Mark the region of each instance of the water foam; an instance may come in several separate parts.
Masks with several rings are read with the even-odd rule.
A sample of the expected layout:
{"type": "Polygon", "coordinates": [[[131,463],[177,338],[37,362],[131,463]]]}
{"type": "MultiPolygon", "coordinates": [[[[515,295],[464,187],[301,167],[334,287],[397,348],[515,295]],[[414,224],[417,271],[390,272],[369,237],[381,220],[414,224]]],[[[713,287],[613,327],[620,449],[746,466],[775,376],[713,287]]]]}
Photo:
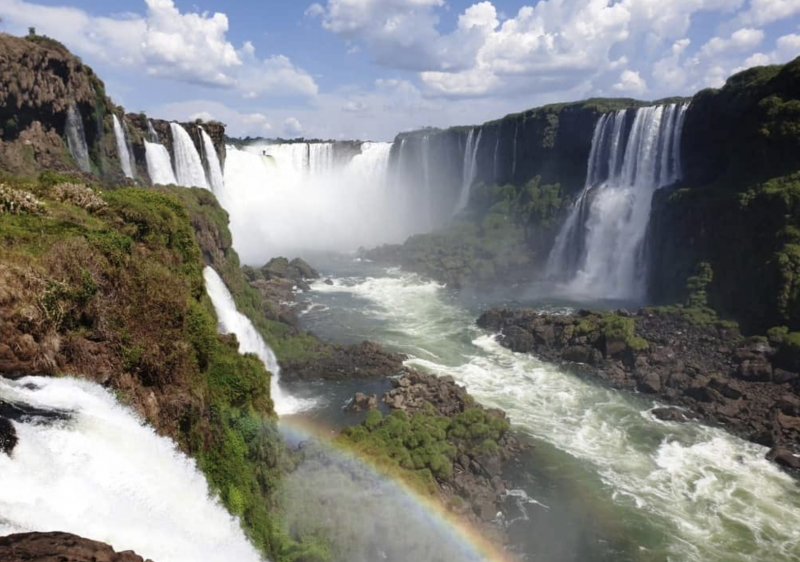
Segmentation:
{"type": "Polygon", "coordinates": [[[11,456],[0,454],[0,535],[34,531],[64,531],[111,544],[118,551],[133,549],[140,555],[157,561],[194,562],[261,561],[261,557],[247,540],[237,521],[209,493],[207,483],[193,461],[178,451],[173,442],[158,435],[127,408],[119,405],[108,391],[90,382],[66,378],[56,379],[27,377],[18,381],[0,380],[0,399],[20,402],[45,410],[64,410],[70,412],[70,419],[46,424],[32,422],[14,423],[20,441],[11,456]]]}
{"type": "Polygon", "coordinates": [[[647,413],[654,405],[637,397],[595,385],[527,355],[516,354],[500,346],[495,337],[476,328],[470,313],[446,298],[447,293],[437,285],[394,270],[389,277],[339,280],[334,286],[314,286],[323,298],[325,293],[346,292],[371,301],[366,312],[384,325],[371,329],[376,338],[411,356],[408,364],[442,375],[450,375],[465,385],[481,403],[506,410],[517,428],[574,457],[597,475],[603,488],[592,492],[608,498],[631,522],[646,518],[648,528],[664,538],[660,554],[670,560],[686,562],[743,562],[759,559],[800,560],[800,489],[796,481],[763,458],[767,449],[735,437],[719,429],[695,424],[679,424],[657,420],[647,413]]]}

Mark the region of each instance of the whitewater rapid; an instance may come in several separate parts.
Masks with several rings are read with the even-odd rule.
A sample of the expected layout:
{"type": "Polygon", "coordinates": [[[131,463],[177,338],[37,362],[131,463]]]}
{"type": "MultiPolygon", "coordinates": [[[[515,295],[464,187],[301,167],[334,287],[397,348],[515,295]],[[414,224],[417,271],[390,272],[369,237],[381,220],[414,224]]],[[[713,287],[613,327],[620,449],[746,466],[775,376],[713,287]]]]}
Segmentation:
{"type": "Polygon", "coordinates": [[[0,535],[34,531],[61,531],[108,543],[118,551],[135,550],[140,556],[160,562],[257,562],[263,560],[248,541],[238,523],[210,494],[206,481],[193,461],[178,451],[174,442],[158,435],[129,409],[119,404],[110,392],[91,382],[68,378],[44,378],[28,377],[17,381],[0,378],[0,400],[61,413],[61,419],[14,421],[19,441],[11,456],[0,454],[0,535]]]}
{"type": "Polygon", "coordinates": [[[597,481],[597,486],[585,485],[588,501],[614,511],[613,518],[635,529],[634,538],[644,560],[667,560],[675,562],[751,562],[755,560],[800,561],[800,488],[797,481],[763,458],[767,449],[734,437],[723,430],[695,424],[680,424],[656,420],[649,412],[656,404],[633,395],[614,391],[584,380],[527,355],[514,353],[500,346],[495,337],[474,326],[475,315],[451,299],[442,285],[391,269],[382,276],[337,278],[334,285],[314,284],[313,301],[324,306],[330,326],[345,326],[351,338],[369,337],[410,356],[408,364],[441,375],[452,375],[484,405],[505,409],[517,429],[561,452],[555,462],[565,465],[558,472],[578,481],[597,481]],[[356,307],[359,313],[344,311],[356,307]]]}

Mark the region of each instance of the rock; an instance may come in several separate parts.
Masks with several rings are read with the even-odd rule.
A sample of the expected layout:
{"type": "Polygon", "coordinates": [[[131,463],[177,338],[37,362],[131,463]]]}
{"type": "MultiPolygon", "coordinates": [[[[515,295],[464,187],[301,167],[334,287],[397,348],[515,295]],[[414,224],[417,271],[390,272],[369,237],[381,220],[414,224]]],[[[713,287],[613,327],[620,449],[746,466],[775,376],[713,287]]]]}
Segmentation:
{"type": "Polygon", "coordinates": [[[774,462],[779,465],[789,469],[800,470],[800,454],[796,454],[784,447],[775,447],[769,451],[766,458],[769,460],[774,462]]]}
{"type": "Polygon", "coordinates": [[[353,412],[360,412],[377,409],[378,402],[377,395],[373,395],[369,396],[363,393],[357,392],[351,401],[348,409],[353,412]]]}
{"type": "Polygon", "coordinates": [[[591,363],[592,357],[592,349],[587,346],[581,346],[577,345],[575,346],[571,346],[565,349],[562,354],[563,359],[571,362],[587,364],[591,363]]]}
{"type": "Polygon", "coordinates": [[[637,389],[641,392],[652,394],[656,394],[661,391],[661,377],[656,373],[651,372],[646,374],[637,384],[637,389]]]}
{"type": "Polygon", "coordinates": [[[742,362],[736,372],[736,376],[746,381],[757,382],[771,382],[773,374],[772,367],[766,359],[762,358],[747,360],[742,362]]]}
{"type": "Polygon", "coordinates": [[[674,407],[661,407],[651,410],[651,414],[658,419],[663,421],[680,422],[694,421],[700,418],[700,416],[693,412],[674,407]]]}
{"type": "Polygon", "coordinates": [[[624,341],[620,340],[607,340],[605,344],[605,353],[606,357],[618,357],[622,355],[627,349],[627,345],[624,341]]]}
{"type": "Polygon", "coordinates": [[[327,380],[360,379],[395,376],[403,372],[403,363],[406,359],[405,355],[385,351],[378,345],[372,342],[363,342],[357,345],[321,345],[322,354],[305,359],[290,361],[286,361],[282,366],[282,379],[287,381],[294,380],[327,380]]]}
{"type": "Polygon", "coordinates": [[[131,551],[115,552],[113,548],[106,544],[82,538],[72,534],[57,532],[35,533],[13,534],[0,538],[0,560],[9,562],[16,561],[45,562],[153,562],[145,560],[131,551]]]}
{"type": "Polygon", "coordinates": [[[773,381],[777,384],[783,384],[792,382],[798,380],[800,377],[797,373],[795,373],[778,368],[775,368],[773,374],[773,381]]]}
{"type": "Polygon", "coordinates": [[[296,258],[289,263],[290,270],[292,268],[297,271],[302,279],[317,279],[321,276],[315,269],[306,262],[300,258],[296,258]]]}
{"type": "Polygon", "coordinates": [[[329,279],[325,279],[324,283],[327,285],[332,286],[334,285],[334,281],[332,279],[328,278],[329,279]]]}
{"type": "Polygon", "coordinates": [[[529,332],[517,326],[512,326],[505,329],[501,338],[503,345],[516,352],[521,353],[533,351],[536,347],[536,343],[533,335],[529,332]]]}
{"type": "Polygon", "coordinates": [[[18,440],[15,428],[11,421],[5,418],[0,418],[0,453],[10,455],[17,444],[18,440]]]}

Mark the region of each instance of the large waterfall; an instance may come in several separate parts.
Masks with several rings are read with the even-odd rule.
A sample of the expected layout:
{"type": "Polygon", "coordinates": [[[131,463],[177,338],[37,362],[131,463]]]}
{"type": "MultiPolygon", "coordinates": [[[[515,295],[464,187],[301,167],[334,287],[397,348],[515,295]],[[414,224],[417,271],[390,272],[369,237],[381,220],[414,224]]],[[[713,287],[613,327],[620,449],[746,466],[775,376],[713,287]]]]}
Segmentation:
{"type": "Polygon", "coordinates": [[[197,149],[188,132],[179,123],[170,123],[173,145],[175,168],[175,173],[178,184],[187,187],[197,187],[209,189],[208,183],[202,161],[197,149]]]}
{"type": "Polygon", "coordinates": [[[239,524],[209,493],[207,483],[193,461],[180,452],[175,443],[158,435],[129,409],[118,404],[110,392],[88,381],[66,378],[27,378],[11,381],[0,377],[0,401],[23,406],[24,410],[35,413],[19,417],[13,422],[20,441],[10,456],[0,453],[0,536],[22,532],[57,530],[108,543],[118,551],[133,550],[146,559],[176,562],[256,562],[263,560],[247,540],[239,524]]]}
{"type": "Polygon", "coordinates": [[[564,290],[574,297],[642,300],[646,294],[644,244],[653,194],[658,188],[675,183],[681,176],[680,146],[682,129],[688,104],[673,104],[640,108],[635,111],[629,133],[625,139],[630,112],[624,111],[603,115],[596,125],[588,164],[586,185],[562,227],[548,261],[548,273],[564,281],[564,290]]]}
{"type": "Polygon", "coordinates": [[[204,157],[208,171],[208,175],[212,190],[216,193],[221,193],[224,188],[224,178],[222,168],[215,147],[211,138],[202,127],[199,128],[202,141],[204,157]]]}
{"type": "Polygon", "coordinates": [[[74,102],[68,106],[65,125],[65,134],[69,150],[79,169],[86,173],[91,173],[91,164],[89,154],[82,118],[79,110],[74,102]]]}
{"type": "Polygon", "coordinates": [[[227,334],[235,334],[239,342],[241,353],[252,353],[258,356],[272,375],[271,380],[271,396],[274,403],[275,411],[280,415],[296,413],[308,407],[310,403],[298,400],[283,392],[279,385],[280,369],[277,359],[273,351],[266,343],[247,317],[237,311],[235,302],[222,279],[212,267],[206,267],[203,272],[207,291],[218,317],[221,332],[227,334]]]}
{"type": "Polygon", "coordinates": [[[238,251],[246,263],[262,264],[275,255],[295,253],[304,250],[354,250],[361,246],[400,241],[405,235],[386,180],[391,145],[387,143],[363,143],[355,147],[349,145],[341,148],[333,143],[301,143],[281,144],[253,143],[240,148],[228,147],[224,172],[225,188],[218,196],[231,218],[231,227],[238,251]],[[338,150],[348,151],[340,156],[338,150]]]}
{"type": "Polygon", "coordinates": [[[126,177],[130,178],[134,178],[131,155],[129,149],[128,143],[125,132],[119,119],[116,114],[112,114],[114,130],[121,167],[126,177]]]}
{"type": "Polygon", "coordinates": [[[168,185],[178,184],[173,170],[170,156],[168,150],[163,145],[145,141],[146,158],[148,173],[153,184],[168,185]]]}

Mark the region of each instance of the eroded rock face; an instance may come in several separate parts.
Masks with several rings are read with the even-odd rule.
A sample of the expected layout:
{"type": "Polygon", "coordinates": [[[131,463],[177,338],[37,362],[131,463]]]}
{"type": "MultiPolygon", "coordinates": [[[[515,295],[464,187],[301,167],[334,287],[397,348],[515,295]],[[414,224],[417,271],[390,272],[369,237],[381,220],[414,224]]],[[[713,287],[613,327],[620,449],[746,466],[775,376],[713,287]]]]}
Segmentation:
{"type": "Polygon", "coordinates": [[[777,449],[772,459],[789,468],[800,462],[796,454],[800,453],[800,382],[797,374],[776,367],[777,349],[768,342],[742,338],[736,329],[714,324],[697,325],[678,314],[666,314],[646,309],[632,316],[616,315],[622,327],[627,320],[634,322],[636,332],[620,339],[613,330],[605,330],[600,324],[600,315],[586,311],[566,316],[542,314],[529,310],[489,310],[477,321],[480,326],[501,333],[499,343],[517,352],[530,353],[598,378],[616,388],[650,394],[688,410],[665,408],[652,412],[657,418],[670,421],[702,420],[722,424],[747,439],[777,449]]]}
{"type": "Polygon", "coordinates": [[[72,534],[56,532],[48,533],[33,533],[15,534],[0,538],[0,560],[9,562],[16,561],[39,562],[153,562],[145,559],[131,551],[117,552],[110,546],[106,544],[82,538],[72,534]]]}
{"type": "Polygon", "coordinates": [[[327,380],[362,379],[391,376],[401,373],[406,356],[386,351],[377,344],[365,341],[357,345],[334,345],[326,346],[321,356],[302,361],[288,361],[284,363],[282,370],[282,379],[286,381],[297,380],[327,380]]]}

